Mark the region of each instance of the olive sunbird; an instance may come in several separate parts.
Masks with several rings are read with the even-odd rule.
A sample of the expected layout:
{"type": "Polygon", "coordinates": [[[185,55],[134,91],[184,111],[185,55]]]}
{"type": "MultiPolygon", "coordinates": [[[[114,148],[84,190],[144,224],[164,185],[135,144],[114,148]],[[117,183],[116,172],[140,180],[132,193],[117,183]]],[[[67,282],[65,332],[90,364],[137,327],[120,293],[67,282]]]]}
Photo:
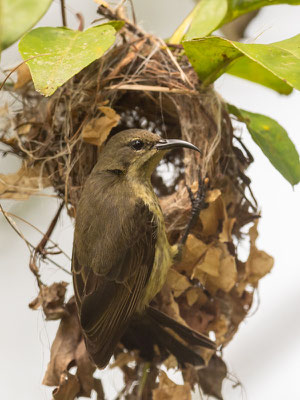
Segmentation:
{"type": "MultiPolygon", "coordinates": [[[[141,326],[137,321],[144,321],[147,314],[155,326],[163,325],[174,329],[180,340],[168,338],[167,330],[158,330],[158,341],[167,333],[166,339],[173,353],[182,345],[182,341],[214,349],[215,345],[207,337],[184,326],[159,311],[147,306],[160,290],[165,282],[168,270],[178,255],[179,246],[169,244],[166,234],[163,215],[150,181],[152,173],[166,152],[178,146],[200,151],[197,147],[185,141],[174,139],[163,139],[159,136],[145,130],[132,129],[117,133],[108,140],[99,154],[99,159],[85,183],[77,209],[75,227],[72,262],[73,282],[80,323],[84,336],[88,352],[97,366],[101,369],[107,365],[118,343],[126,330],[130,331],[137,324],[137,332],[141,326]]],[[[124,338],[125,342],[132,342],[127,333],[124,338]]]]}

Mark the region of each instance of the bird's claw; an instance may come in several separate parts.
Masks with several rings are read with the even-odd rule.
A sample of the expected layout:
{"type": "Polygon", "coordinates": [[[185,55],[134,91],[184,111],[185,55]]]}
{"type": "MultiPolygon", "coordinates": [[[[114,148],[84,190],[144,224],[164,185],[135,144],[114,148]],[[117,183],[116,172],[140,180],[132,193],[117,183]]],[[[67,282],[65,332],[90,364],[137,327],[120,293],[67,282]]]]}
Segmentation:
{"type": "Polygon", "coordinates": [[[209,181],[208,178],[206,178],[202,179],[201,171],[199,169],[198,174],[198,188],[194,195],[191,189],[188,185],[186,185],[189,195],[192,206],[192,217],[194,214],[197,218],[198,217],[201,210],[207,207],[207,205],[205,202],[206,193],[209,181]]]}
{"type": "Polygon", "coordinates": [[[196,224],[201,210],[207,208],[207,203],[205,203],[206,192],[208,187],[209,179],[207,178],[202,178],[201,172],[199,169],[198,174],[198,189],[194,194],[190,188],[187,184],[186,186],[192,206],[191,211],[191,217],[184,234],[181,240],[181,243],[184,244],[190,231],[196,224]]]}

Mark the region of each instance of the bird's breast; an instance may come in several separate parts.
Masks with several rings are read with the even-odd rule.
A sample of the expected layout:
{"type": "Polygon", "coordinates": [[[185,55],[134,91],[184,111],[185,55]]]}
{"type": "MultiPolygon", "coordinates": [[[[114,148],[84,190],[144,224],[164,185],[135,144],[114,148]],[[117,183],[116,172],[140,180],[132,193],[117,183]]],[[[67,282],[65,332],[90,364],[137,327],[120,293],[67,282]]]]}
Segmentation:
{"type": "Polygon", "coordinates": [[[170,245],[167,238],[166,233],[164,219],[159,203],[158,199],[154,192],[150,182],[147,184],[143,184],[135,183],[132,187],[137,197],[141,198],[145,204],[149,207],[149,209],[153,214],[154,221],[157,226],[157,234],[155,248],[155,256],[152,271],[145,289],[143,298],[138,308],[140,312],[153,298],[160,290],[165,282],[168,271],[172,264],[177,251],[175,247],[170,245]]]}

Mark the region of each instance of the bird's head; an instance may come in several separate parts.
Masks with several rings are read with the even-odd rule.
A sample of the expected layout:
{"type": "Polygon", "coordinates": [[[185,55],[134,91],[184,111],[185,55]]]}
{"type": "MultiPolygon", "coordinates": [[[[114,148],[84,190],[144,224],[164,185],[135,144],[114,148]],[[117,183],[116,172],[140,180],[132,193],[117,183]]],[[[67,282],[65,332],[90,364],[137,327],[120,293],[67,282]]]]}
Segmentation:
{"type": "Polygon", "coordinates": [[[192,144],[183,140],[173,139],[163,139],[158,135],[145,130],[137,129],[130,129],[116,134],[109,139],[102,150],[96,168],[97,171],[119,171],[123,174],[129,173],[132,178],[136,177],[149,178],[161,159],[166,153],[174,148],[183,147],[192,149],[201,152],[198,148],[192,144]]]}

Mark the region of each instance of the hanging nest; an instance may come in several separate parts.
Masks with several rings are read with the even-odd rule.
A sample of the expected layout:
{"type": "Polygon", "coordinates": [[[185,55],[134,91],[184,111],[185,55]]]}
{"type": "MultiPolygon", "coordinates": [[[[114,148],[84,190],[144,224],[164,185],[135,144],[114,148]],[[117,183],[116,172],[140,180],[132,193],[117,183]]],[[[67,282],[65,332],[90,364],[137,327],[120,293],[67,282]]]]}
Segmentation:
{"type": "MultiPolygon", "coordinates": [[[[182,261],[171,268],[163,288],[153,301],[154,305],[172,317],[200,332],[214,337],[220,350],[230,341],[249,312],[259,280],[272,269],[273,259],[264,252],[256,249],[258,211],[245,171],[252,161],[251,155],[234,131],[224,102],[212,87],[202,90],[195,73],[180,47],[168,47],[161,39],[145,33],[127,21],[121,31],[116,45],[104,56],[90,65],[74,77],[49,98],[44,98],[35,91],[31,81],[14,90],[23,104],[13,119],[14,129],[2,132],[1,141],[10,147],[9,151],[22,159],[22,166],[18,174],[1,175],[0,194],[2,198],[23,199],[50,185],[62,200],[62,205],[41,243],[32,250],[30,266],[37,278],[40,289],[39,297],[30,304],[31,308],[43,307],[47,319],[62,319],[51,352],[51,359],[44,380],[44,384],[58,387],[53,394],[55,399],[72,399],[80,395],[89,397],[93,388],[101,399],[104,395],[100,380],[93,377],[95,369],[86,352],[76,315],[74,300],[65,301],[66,283],[55,283],[50,286],[43,284],[37,264],[47,256],[47,243],[62,207],[66,207],[71,218],[76,216],[76,206],[84,183],[96,162],[99,148],[108,136],[127,128],[143,128],[168,138],[180,138],[191,142],[202,150],[202,156],[191,151],[175,150],[167,155],[154,175],[152,182],[161,203],[170,244],[176,243],[184,231],[192,210],[186,185],[196,191],[199,172],[208,179],[207,208],[201,212],[199,220],[187,240],[182,261]],[[241,239],[250,241],[250,252],[246,262],[240,261],[238,249],[241,239]],[[73,365],[78,367],[75,375],[68,371],[73,365]],[[253,224],[247,234],[244,228],[249,222],[253,224]]],[[[151,398],[151,392],[154,399],[178,398],[189,399],[191,390],[198,384],[203,392],[221,399],[221,386],[227,372],[220,351],[216,354],[208,349],[202,352],[207,367],[198,369],[189,364],[179,365],[175,357],[155,349],[151,363],[146,363],[139,353],[120,344],[116,350],[114,366],[123,369],[125,385],[122,394],[127,399],[151,398]],[[183,374],[184,385],[175,385],[160,368],[163,363],[168,368],[180,368],[183,374]]],[[[98,12],[109,19],[117,19],[111,10],[100,6],[98,12]]]]}

